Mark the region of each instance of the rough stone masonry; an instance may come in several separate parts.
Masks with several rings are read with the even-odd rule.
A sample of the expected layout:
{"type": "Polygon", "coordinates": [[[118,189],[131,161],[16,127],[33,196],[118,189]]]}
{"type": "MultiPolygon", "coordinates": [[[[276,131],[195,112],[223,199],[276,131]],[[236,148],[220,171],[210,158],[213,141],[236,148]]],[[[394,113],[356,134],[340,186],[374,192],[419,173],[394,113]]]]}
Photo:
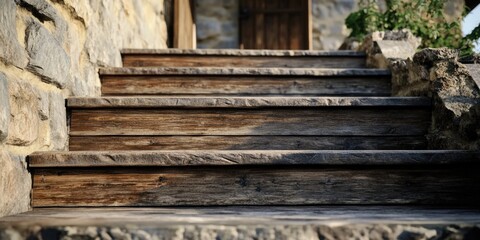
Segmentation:
{"type": "Polygon", "coordinates": [[[100,83],[97,71],[100,66],[118,66],[122,63],[119,52],[120,48],[166,48],[167,34],[164,16],[163,1],[155,0],[62,0],[0,0],[0,217],[29,210],[30,201],[31,179],[26,168],[25,156],[35,151],[44,150],[59,150],[66,149],[68,140],[66,120],[65,98],[71,96],[98,96],[100,92],[100,83]]]}

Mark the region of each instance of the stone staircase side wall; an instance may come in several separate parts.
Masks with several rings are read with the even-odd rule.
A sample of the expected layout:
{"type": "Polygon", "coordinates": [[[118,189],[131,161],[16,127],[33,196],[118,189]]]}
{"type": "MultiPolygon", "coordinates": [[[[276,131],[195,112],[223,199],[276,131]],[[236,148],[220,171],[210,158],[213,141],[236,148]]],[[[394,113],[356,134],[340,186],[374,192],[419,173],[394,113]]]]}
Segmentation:
{"type": "Polygon", "coordinates": [[[0,216],[9,215],[28,210],[31,182],[29,174],[25,167],[25,156],[37,150],[62,150],[67,148],[67,137],[65,98],[71,96],[100,96],[100,83],[97,71],[100,66],[121,66],[120,48],[166,48],[167,34],[162,1],[156,0],[128,0],[124,1],[110,0],[70,0],[62,1],[40,0],[0,0],[0,216]]]}
{"type": "Polygon", "coordinates": [[[363,42],[360,49],[367,52],[367,63],[370,67],[383,68],[389,68],[392,72],[392,95],[397,96],[425,96],[432,97],[433,101],[432,123],[427,136],[429,149],[455,149],[476,150],[480,149],[480,91],[476,73],[480,67],[479,63],[467,66],[461,63],[457,51],[445,48],[435,49],[425,49],[415,52],[420,42],[407,31],[392,31],[394,32],[374,33],[363,42]]]}

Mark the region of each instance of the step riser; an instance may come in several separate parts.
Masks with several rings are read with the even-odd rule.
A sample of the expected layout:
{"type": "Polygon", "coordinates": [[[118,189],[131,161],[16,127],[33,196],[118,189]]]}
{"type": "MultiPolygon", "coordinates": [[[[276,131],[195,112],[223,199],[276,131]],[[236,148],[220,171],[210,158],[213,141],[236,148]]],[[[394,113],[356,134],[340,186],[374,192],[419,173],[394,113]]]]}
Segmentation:
{"type": "Polygon", "coordinates": [[[294,77],[250,76],[216,76],[200,75],[170,76],[155,75],[151,76],[107,75],[102,77],[102,93],[104,96],[127,95],[169,95],[180,94],[211,95],[215,94],[228,95],[330,95],[350,96],[352,95],[361,96],[389,96],[391,93],[391,88],[390,77],[386,76],[318,77],[294,77]]]}
{"type": "Polygon", "coordinates": [[[205,150],[213,149],[220,150],[332,150],[348,150],[350,149],[361,150],[416,149],[426,149],[426,139],[422,136],[401,136],[387,137],[383,136],[377,137],[329,136],[320,137],[310,136],[71,136],[69,140],[69,151],[94,151],[117,150],[205,150]]]}
{"type": "Polygon", "coordinates": [[[180,56],[144,55],[127,54],[122,56],[124,67],[151,67],[155,66],[164,67],[254,67],[258,68],[273,67],[310,68],[345,68],[343,67],[358,68],[365,67],[366,58],[362,56],[347,56],[343,57],[333,56],[317,57],[301,56],[297,57],[287,56],[283,57],[267,56],[203,56],[199,55],[195,56],[180,56]]]}
{"type": "Polygon", "coordinates": [[[153,167],[120,169],[114,168],[80,169],[76,168],[50,169],[35,169],[33,181],[33,207],[66,206],[136,206],[229,205],[272,205],[339,204],[399,204],[478,205],[480,198],[480,176],[476,170],[453,167],[442,169],[416,167],[397,169],[395,167],[363,169],[359,168],[293,167],[236,167],[160,168],[153,167]]]}
{"type": "Polygon", "coordinates": [[[410,107],[364,107],[290,108],[263,108],[241,109],[224,108],[216,109],[148,109],[131,109],[127,108],[107,109],[71,109],[70,132],[72,136],[99,135],[105,136],[112,135],[196,135],[249,136],[253,135],[302,136],[407,136],[420,136],[425,134],[430,122],[430,107],[410,107]]]}

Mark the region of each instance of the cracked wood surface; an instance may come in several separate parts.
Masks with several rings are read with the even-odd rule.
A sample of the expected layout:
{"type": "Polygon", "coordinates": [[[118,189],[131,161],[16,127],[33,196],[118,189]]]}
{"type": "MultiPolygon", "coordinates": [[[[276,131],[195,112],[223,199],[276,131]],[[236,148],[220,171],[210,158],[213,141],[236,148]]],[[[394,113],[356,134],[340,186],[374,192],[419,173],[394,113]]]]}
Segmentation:
{"type": "Polygon", "coordinates": [[[466,206],[479,204],[480,196],[480,177],[478,167],[446,165],[404,166],[352,167],[302,166],[298,165],[280,166],[240,166],[183,167],[141,167],[67,168],[35,168],[33,178],[32,207],[117,206],[193,206],[264,205],[359,204],[364,205],[374,204],[457,205],[466,206]]]}
{"type": "Polygon", "coordinates": [[[295,135],[316,136],[326,135],[335,136],[389,136],[398,135],[403,136],[422,135],[426,133],[430,120],[430,107],[376,107],[330,108],[270,108],[238,109],[232,108],[210,109],[195,108],[191,109],[127,108],[71,109],[70,136],[89,135],[105,136],[110,135],[230,135],[266,135],[289,136],[295,135]]]}
{"type": "Polygon", "coordinates": [[[339,165],[375,166],[393,165],[401,165],[405,166],[414,165],[421,166],[451,165],[459,165],[468,164],[472,166],[478,165],[479,152],[469,151],[441,150],[341,150],[298,150],[294,151],[282,150],[243,150],[239,151],[225,150],[210,150],[206,151],[192,150],[179,150],[177,151],[89,151],[67,152],[37,152],[29,155],[29,166],[33,168],[46,167],[77,167],[154,166],[188,166],[211,165],[322,165],[330,166],[339,165]]]}
{"type": "Polygon", "coordinates": [[[319,224],[329,226],[333,226],[357,224],[424,224],[428,225],[455,224],[467,224],[480,225],[480,213],[479,209],[457,208],[446,208],[403,206],[297,206],[293,207],[281,206],[263,206],[233,207],[223,206],[221,207],[192,207],[136,208],[37,208],[32,211],[13,216],[5,217],[0,219],[0,228],[9,227],[21,228],[34,225],[47,227],[52,226],[122,226],[127,225],[150,226],[201,225],[224,225],[228,226],[245,225],[276,225],[319,224]]]}
{"type": "Polygon", "coordinates": [[[239,75],[234,77],[227,75],[133,75],[101,75],[102,89],[102,95],[106,96],[111,95],[179,95],[185,94],[194,95],[278,95],[290,96],[293,95],[326,95],[333,96],[337,95],[346,96],[387,96],[391,95],[391,89],[390,76],[276,76],[263,75],[255,76],[248,76],[239,75]]]}
{"type": "Polygon", "coordinates": [[[69,136],[69,151],[95,150],[99,151],[110,150],[349,150],[374,150],[403,149],[405,150],[426,149],[426,138],[423,136],[197,136],[193,135],[189,136],[124,136],[115,135],[111,136],[69,136]]]}

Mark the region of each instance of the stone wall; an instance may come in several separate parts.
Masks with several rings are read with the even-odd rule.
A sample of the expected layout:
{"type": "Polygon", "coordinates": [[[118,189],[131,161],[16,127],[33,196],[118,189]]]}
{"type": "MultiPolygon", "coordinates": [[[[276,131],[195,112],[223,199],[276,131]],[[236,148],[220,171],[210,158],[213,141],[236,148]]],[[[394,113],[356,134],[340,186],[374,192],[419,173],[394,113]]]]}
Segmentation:
{"type": "Polygon", "coordinates": [[[100,83],[97,71],[100,66],[120,66],[121,62],[119,48],[165,48],[167,35],[163,12],[163,1],[153,0],[0,0],[0,216],[12,214],[28,210],[31,185],[31,178],[26,168],[25,157],[33,151],[54,150],[66,150],[68,138],[66,120],[65,98],[71,96],[100,96],[100,83]]]}
{"type": "Polygon", "coordinates": [[[465,65],[458,61],[458,51],[446,48],[434,49],[424,49],[416,52],[420,40],[415,37],[408,31],[392,31],[388,32],[376,32],[366,37],[365,41],[360,45],[359,49],[367,53],[367,66],[378,68],[389,68],[392,72],[392,96],[424,96],[432,98],[432,122],[427,137],[429,149],[455,149],[480,150],[480,76],[476,74],[480,73],[480,64],[465,65]]]}
{"type": "Polygon", "coordinates": [[[195,5],[195,11],[197,35],[197,48],[214,48],[227,49],[232,48],[234,49],[239,47],[239,30],[238,26],[239,0],[196,0],[195,5]]]}
{"type": "MultiPolygon", "coordinates": [[[[239,0],[197,0],[195,6],[196,21],[197,27],[197,48],[239,48],[239,27],[238,22],[239,4],[239,0]]],[[[347,15],[357,8],[357,4],[358,0],[312,0],[313,38],[313,45],[314,49],[337,49],[343,41],[348,32],[344,25],[344,21],[347,15]]]]}
{"type": "MultiPolygon", "coordinates": [[[[455,149],[480,150],[480,89],[474,79],[471,71],[463,64],[458,61],[458,52],[450,49],[442,48],[440,49],[425,49],[418,52],[414,55],[412,59],[402,60],[396,60],[391,63],[393,94],[397,96],[427,96],[432,98],[433,104],[432,123],[427,138],[430,149],[455,149]]],[[[479,69],[480,65],[478,65],[472,68],[479,69]]]]}

